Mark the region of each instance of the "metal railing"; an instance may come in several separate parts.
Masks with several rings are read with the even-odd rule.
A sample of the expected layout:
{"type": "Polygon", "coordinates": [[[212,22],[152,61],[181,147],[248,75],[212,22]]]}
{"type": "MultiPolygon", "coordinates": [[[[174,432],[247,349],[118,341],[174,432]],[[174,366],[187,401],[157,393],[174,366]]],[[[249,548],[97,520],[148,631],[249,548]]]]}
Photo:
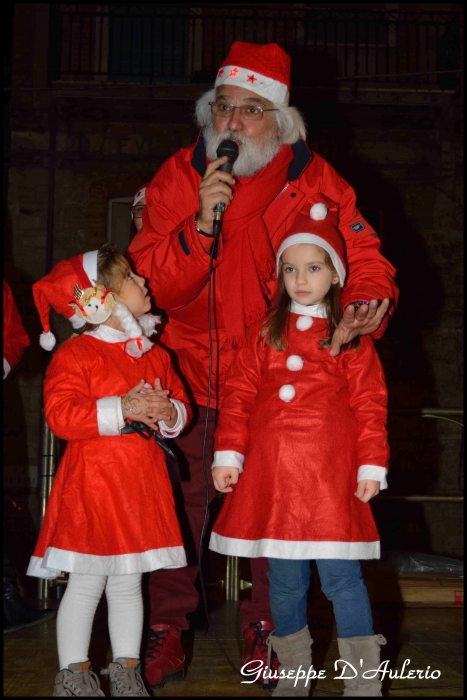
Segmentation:
{"type": "Polygon", "coordinates": [[[221,6],[176,4],[170,6],[155,3],[151,5],[51,5],[49,68],[49,76],[52,81],[63,80],[103,82],[168,83],[212,82],[221,63],[235,40],[263,43],[276,42],[293,55],[294,86],[349,79],[403,87],[416,85],[436,89],[457,90],[461,68],[459,29],[459,14],[455,12],[427,12],[399,10],[345,10],[308,8],[298,9],[272,4],[242,6],[225,4],[221,6]]]}

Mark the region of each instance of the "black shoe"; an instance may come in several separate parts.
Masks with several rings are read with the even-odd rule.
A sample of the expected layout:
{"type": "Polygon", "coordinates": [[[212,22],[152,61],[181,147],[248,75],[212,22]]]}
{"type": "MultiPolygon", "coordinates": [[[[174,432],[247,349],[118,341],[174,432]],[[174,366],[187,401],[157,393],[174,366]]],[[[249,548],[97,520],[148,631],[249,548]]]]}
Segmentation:
{"type": "Polygon", "coordinates": [[[22,599],[18,588],[16,584],[4,578],[3,585],[4,612],[3,615],[3,629],[4,633],[15,631],[27,627],[38,624],[52,618],[56,613],[51,610],[36,610],[27,605],[22,599]]]}

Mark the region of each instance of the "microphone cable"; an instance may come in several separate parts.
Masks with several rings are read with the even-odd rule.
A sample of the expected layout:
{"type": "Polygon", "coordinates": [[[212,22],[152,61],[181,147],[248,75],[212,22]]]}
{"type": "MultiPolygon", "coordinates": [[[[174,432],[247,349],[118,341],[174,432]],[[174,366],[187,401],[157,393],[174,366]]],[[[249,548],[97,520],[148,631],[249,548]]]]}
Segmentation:
{"type": "Polygon", "coordinates": [[[208,608],[205,588],[202,573],[203,536],[208,519],[209,505],[209,483],[206,459],[207,437],[208,433],[209,417],[211,406],[211,391],[213,368],[212,310],[212,291],[213,261],[217,257],[218,243],[221,225],[221,221],[215,221],[213,230],[214,236],[214,240],[211,247],[208,274],[208,318],[209,350],[208,381],[208,389],[206,413],[202,451],[202,458],[205,483],[205,509],[203,523],[200,535],[198,554],[199,577],[205,613],[209,629],[211,630],[220,649],[226,659],[234,671],[239,675],[243,677],[240,670],[235,666],[221,642],[212,623],[208,608]]]}

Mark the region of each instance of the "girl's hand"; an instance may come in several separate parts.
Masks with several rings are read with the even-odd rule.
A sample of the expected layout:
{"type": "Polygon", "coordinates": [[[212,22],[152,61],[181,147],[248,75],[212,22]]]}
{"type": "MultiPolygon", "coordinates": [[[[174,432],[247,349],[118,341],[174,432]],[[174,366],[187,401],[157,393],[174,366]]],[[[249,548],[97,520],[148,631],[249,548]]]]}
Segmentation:
{"type": "Polygon", "coordinates": [[[150,384],[145,383],[141,392],[143,394],[151,398],[152,404],[156,413],[152,414],[156,421],[164,421],[169,428],[175,425],[178,415],[176,408],[168,398],[170,393],[169,391],[163,389],[159,378],[156,378],[153,389],[150,384]]]}
{"type": "Polygon", "coordinates": [[[380,490],[380,482],[375,480],[362,480],[358,482],[357,490],[354,494],[355,496],[365,503],[378,494],[380,490]]]}
{"type": "Polygon", "coordinates": [[[160,420],[171,420],[176,409],[166,396],[170,393],[166,390],[163,390],[159,383],[158,389],[143,389],[145,382],[143,378],[137,385],[130,390],[122,400],[122,409],[124,420],[128,419],[140,421],[146,424],[153,429],[157,429],[157,422],[160,420]]]}
{"type": "Polygon", "coordinates": [[[223,493],[233,492],[233,485],[238,483],[239,475],[239,470],[234,467],[215,467],[212,471],[212,475],[215,489],[223,493]]]}

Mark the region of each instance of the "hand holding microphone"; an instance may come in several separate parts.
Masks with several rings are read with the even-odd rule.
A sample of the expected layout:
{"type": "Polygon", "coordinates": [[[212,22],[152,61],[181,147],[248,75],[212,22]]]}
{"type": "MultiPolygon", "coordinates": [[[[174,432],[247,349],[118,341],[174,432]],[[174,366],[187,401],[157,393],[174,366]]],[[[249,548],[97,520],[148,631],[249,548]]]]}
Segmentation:
{"type": "Polygon", "coordinates": [[[199,188],[199,207],[197,221],[197,227],[208,234],[212,234],[215,215],[221,222],[223,212],[229,205],[233,197],[232,187],[235,183],[232,173],[233,165],[238,156],[238,146],[234,141],[226,140],[219,145],[217,152],[218,158],[209,164],[199,188]]]}

